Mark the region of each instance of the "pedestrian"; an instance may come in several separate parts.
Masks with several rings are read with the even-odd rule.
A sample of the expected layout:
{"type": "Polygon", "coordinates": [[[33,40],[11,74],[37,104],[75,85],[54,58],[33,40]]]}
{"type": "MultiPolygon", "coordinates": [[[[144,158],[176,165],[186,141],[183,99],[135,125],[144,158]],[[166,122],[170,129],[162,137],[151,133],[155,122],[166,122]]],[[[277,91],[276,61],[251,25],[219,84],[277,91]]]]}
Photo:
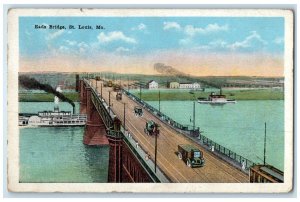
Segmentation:
{"type": "Polygon", "coordinates": [[[138,148],[139,144],[138,146],[138,142],[136,142],[136,148],[138,148]]]}
{"type": "Polygon", "coordinates": [[[145,155],[145,160],[148,161],[149,159],[149,154],[147,152],[145,155]]]}
{"type": "Polygon", "coordinates": [[[245,170],[246,168],[246,163],[243,159],[242,161],[242,169],[245,170]]]}

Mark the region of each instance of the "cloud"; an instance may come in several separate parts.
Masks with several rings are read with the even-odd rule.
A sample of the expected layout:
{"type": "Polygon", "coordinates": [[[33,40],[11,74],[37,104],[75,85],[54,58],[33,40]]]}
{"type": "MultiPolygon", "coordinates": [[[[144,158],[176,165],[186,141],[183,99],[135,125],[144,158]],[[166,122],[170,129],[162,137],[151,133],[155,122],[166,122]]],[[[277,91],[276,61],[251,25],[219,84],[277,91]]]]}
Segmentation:
{"type": "Polygon", "coordinates": [[[198,27],[194,27],[193,25],[189,25],[185,26],[184,31],[185,34],[189,36],[193,36],[197,34],[206,34],[218,32],[223,31],[228,31],[229,28],[228,25],[219,25],[215,23],[213,24],[209,24],[205,27],[204,28],[198,27]]]}
{"type": "Polygon", "coordinates": [[[80,42],[79,44],[78,42],[78,47],[88,48],[89,46],[84,42],[80,42]]]}
{"type": "Polygon", "coordinates": [[[279,45],[284,43],[284,38],[282,37],[276,37],[273,41],[274,43],[279,45]]]}
{"type": "Polygon", "coordinates": [[[176,30],[181,30],[181,28],[180,24],[179,24],[176,22],[164,22],[163,25],[163,30],[175,29],[176,30]]]}
{"type": "Polygon", "coordinates": [[[253,43],[259,43],[256,45],[266,45],[267,43],[266,41],[262,39],[260,35],[255,31],[252,31],[250,35],[246,37],[243,41],[238,41],[233,43],[229,45],[228,46],[229,49],[234,50],[242,48],[248,48],[253,47],[253,43]]]}
{"type": "Polygon", "coordinates": [[[130,30],[137,30],[142,31],[147,29],[147,26],[145,24],[141,23],[137,26],[135,27],[130,28],[132,29],[130,30]]]}
{"type": "Polygon", "coordinates": [[[133,38],[129,37],[127,37],[127,36],[122,33],[124,32],[118,31],[112,31],[114,32],[110,32],[106,34],[103,32],[100,33],[97,37],[98,41],[101,43],[108,43],[114,41],[123,41],[127,43],[132,43],[134,44],[138,42],[133,38]]]}
{"type": "Polygon", "coordinates": [[[226,41],[219,39],[220,40],[213,41],[208,44],[212,47],[225,48],[229,47],[228,46],[228,43],[226,41]]]}
{"type": "Polygon", "coordinates": [[[73,46],[77,44],[77,42],[75,41],[68,40],[64,40],[69,46],[73,46]]]}
{"type": "MultiPolygon", "coordinates": [[[[185,38],[180,39],[179,42],[180,45],[184,45],[184,46],[188,45],[192,45],[196,44],[193,41],[193,37],[198,34],[205,35],[209,34],[223,31],[227,31],[229,30],[229,26],[227,25],[219,25],[216,23],[212,24],[209,24],[205,27],[204,28],[200,27],[196,27],[193,25],[186,25],[183,30],[184,35],[185,33],[185,38]]],[[[197,49],[211,49],[212,44],[209,45],[202,45],[195,48],[197,49]]]]}
{"type": "Polygon", "coordinates": [[[179,44],[184,45],[189,45],[192,41],[192,39],[190,38],[184,38],[179,40],[179,44]]]}
{"type": "Polygon", "coordinates": [[[59,49],[59,51],[64,52],[70,51],[69,50],[69,48],[65,46],[60,46],[59,49]]]}
{"type": "Polygon", "coordinates": [[[84,42],[81,42],[76,45],[79,47],[79,52],[81,52],[81,53],[86,51],[89,47],[89,45],[84,42]]]}
{"type": "Polygon", "coordinates": [[[262,38],[256,31],[252,31],[250,35],[248,35],[245,39],[241,41],[237,41],[232,43],[228,43],[228,42],[221,39],[209,42],[210,43],[206,44],[199,45],[193,48],[195,50],[211,50],[220,51],[229,50],[233,51],[238,50],[256,50],[261,49],[261,47],[266,45],[267,43],[266,41],[262,39],[262,38]]]}
{"type": "Polygon", "coordinates": [[[122,47],[118,47],[116,50],[116,52],[129,52],[130,50],[130,49],[122,47]]]}
{"type": "Polygon", "coordinates": [[[228,50],[228,43],[225,41],[220,39],[218,40],[209,42],[208,44],[196,46],[194,49],[197,50],[228,50]]]}
{"type": "Polygon", "coordinates": [[[58,30],[58,31],[51,33],[50,33],[46,36],[46,40],[52,40],[58,37],[64,33],[64,30],[58,30]]]}

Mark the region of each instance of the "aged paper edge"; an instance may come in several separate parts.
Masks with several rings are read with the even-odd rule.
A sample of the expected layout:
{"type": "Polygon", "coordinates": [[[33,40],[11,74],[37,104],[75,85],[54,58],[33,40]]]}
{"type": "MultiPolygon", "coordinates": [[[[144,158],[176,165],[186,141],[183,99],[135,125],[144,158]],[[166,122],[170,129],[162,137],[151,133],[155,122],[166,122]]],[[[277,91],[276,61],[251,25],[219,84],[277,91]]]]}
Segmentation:
{"type": "Polygon", "coordinates": [[[10,9],[8,13],[8,84],[7,95],[8,135],[8,190],[14,192],[116,192],[125,192],[129,193],[133,192],[148,193],[250,193],[285,193],[291,191],[293,187],[293,93],[293,12],[289,10],[271,9],[173,9],[10,9]],[[283,17],[285,20],[285,43],[284,66],[285,88],[284,97],[285,97],[284,104],[285,137],[284,172],[285,170],[284,183],[272,184],[229,183],[141,183],[136,184],[128,183],[24,183],[19,183],[19,138],[18,119],[18,89],[19,45],[19,22],[17,18],[21,16],[71,16],[79,16],[83,17],[94,16],[121,16],[125,17],[134,16],[212,16],[224,17],[226,16],[239,17],[283,17]]]}

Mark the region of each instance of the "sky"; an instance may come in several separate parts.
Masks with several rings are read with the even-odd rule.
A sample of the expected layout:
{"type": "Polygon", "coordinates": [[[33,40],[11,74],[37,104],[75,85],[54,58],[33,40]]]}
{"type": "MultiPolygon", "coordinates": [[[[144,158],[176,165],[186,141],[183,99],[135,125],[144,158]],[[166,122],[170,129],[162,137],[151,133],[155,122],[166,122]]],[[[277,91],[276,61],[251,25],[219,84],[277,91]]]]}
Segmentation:
{"type": "Polygon", "coordinates": [[[284,18],[278,17],[20,17],[19,24],[20,72],[54,71],[65,72],[88,72],[109,71],[123,73],[157,74],[152,66],[159,62],[173,67],[188,74],[199,76],[283,76],[284,52],[284,18]],[[65,29],[49,29],[50,25],[65,26],[65,29]],[[93,29],[78,29],[80,25],[90,25],[93,29]],[[45,29],[36,29],[35,25],[47,27],[45,29]],[[105,29],[96,29],[96,25],[100,25],[105,29]],[[76,29],[68,29],[71,24],[76,29]]]}

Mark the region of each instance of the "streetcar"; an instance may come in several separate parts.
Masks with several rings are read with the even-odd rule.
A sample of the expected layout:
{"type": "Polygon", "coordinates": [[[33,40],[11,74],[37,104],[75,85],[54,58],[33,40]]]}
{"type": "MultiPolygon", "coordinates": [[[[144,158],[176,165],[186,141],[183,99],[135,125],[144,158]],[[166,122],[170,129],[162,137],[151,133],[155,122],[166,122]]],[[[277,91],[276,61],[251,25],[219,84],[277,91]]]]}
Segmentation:
{"type": "Polygon", "coordinates": [[[278,169],[270,165],[255,165],[250,168],[250,174],[249,172],[250,178],[250,183],[283,183],[284,181],[284,173],[278,169]]]}

